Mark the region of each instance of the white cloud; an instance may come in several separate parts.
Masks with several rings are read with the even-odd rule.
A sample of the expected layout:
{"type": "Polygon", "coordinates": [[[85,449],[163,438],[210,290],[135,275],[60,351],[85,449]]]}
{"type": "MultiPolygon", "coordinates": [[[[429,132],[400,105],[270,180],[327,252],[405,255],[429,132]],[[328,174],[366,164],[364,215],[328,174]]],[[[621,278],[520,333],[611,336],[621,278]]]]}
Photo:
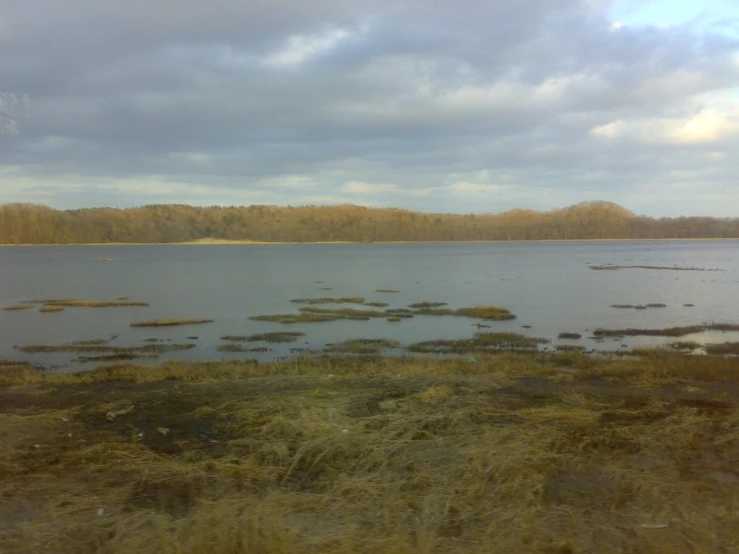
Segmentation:
{"type": "Polygon", "coordinates": [[[265,64],[273,66],[292,66],[301,64],[309,58],[318,54],[325,53],[338,47],[343,40],[354,34],[344,29],[334,29],[317,35],[296,35],[289,37],[286,44],[282,49],[267,56],[264,60],[265,64]]]}

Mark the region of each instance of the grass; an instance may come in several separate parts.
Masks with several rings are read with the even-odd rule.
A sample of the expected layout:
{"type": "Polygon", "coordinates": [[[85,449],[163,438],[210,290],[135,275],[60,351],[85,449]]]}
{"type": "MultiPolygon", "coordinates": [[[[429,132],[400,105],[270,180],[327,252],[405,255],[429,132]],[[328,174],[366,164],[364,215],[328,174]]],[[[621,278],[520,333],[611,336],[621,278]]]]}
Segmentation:
{"type": "Polygon", "coordinates": [[[705,349],[708,354],[717,355],[724,355],[728,354],[733,355],[739,355],[739,342],[724,342],[726,343],[714,344],[709,344],[705,345],[705,349]]]}
{"type": "Polygon", "coordinates": [[[350,339],[336,344],[328,345],[324,351],[330,353],[347,353],[365,355],[369,354],[374,355],[379,355],[385,349],[399,348],[399,341],[392,339],[350,339]]]}
{"type": "Polygon", "coordinates": [[[237,342],[242,341],[254,342],[259,341],[273,342],[277,343],[294,342],[300,337],[305,336],[304,332],[278,332],[257,334],[246,336],[236,336],[232,335],[221,337],[224,340],[237,342]]]}
{"type": "Polygon", "coordinates": [[[272,350],[266,347],[253,347],[249,348],[233,343],[219,345],[217,348],[218,351],[223,352],[237,353],[242,352],[264,352],[272,350]]]}
{"type": "Polygon", "coordinates": [[[125,300],[107,301],[95,301],[68,299],[35,299],[33,300],[24,301],[25,304],[42,304],[46,306],[75,307],[89,307],[93,308],[116,307],[145,307],[150,305],[144,302],[137,302],[125,300]]]}
{"type": "Polygon", "coordinates": [[[648,303],[650,304],[642,305],[620,304],[614,304],[610,306],[613,308],[628,309],[632,309],[643,310],[649,308],[666,308],[668,305],[661,303],[648,303]]]}
{"type": "Polygon", "coordinates": [[[580,333],[566,332],[561,332],[563,333],[559,333],[558,338],[560,339],[573,340],[577,340],[582,338],[582,335],[580,333]]]}
{"type": "Polygon", "coordinates": [[[454,315],[470,317],[491,320],[511,320],[517,317],[505,308],[494,306],[485,305],[469,308],[462,308],[455,311],[454,315]]]}
{"type": "Polygon", "coordinates": [[[401,291],[394,289],[376,289],[375,293],[376,292],[381,293],[398,293],[401,291]]]}
{"type": "Polygon", "coordinates": [[[312,304],[319,304],[342,303],[351,303],[362,304],[366,301],[364,297],[356,296],[358,297],[347,297],[333,298],[329,297],[313,298],[303,298],[293,299],[289,301],[295,303],[312,304]]]}
{"type": "Polygon", "coordinates": [[[10,305],[3,308],[3,311],[21,311],[29,309],[33,308],[32,307],[31,305],[10,305]]]}
{"type": "Polygon", "coordinates": [[[677,271],[722,271],[719,269],[709,269],[693,267],[671,266],[632,265],[613,265],[609,264],[607,265],[592,265],[587,267],[593,270],[609,270],[632,269],[664,270],[677,271]]]}
{"type": "Polygon", "coordinates": [[[731,360],[652,351],[632,360],[587,356],[575,351],[552,354],[481,354],[469,359],[329,357],[263,364],[238,361],[215,363],[170,363],[149,367],[125,364],[77,374],[18,372],[0,388],[0,518],[0,551],[21,554],[41,552],[197,554],[203,552],[366,554],[536,554],[593,553],[672,554],[736,552],[739,542],[735,459],[739,458],[739,377],[731,360]],[[124,414],[107,422],[108,412],[124,414]]]}
{"type": "Polygon", "coordinates": [[[705,325],[696,325],[655,329],[639,329],[635,328],[619,329],[614,329],[598,328],[592,333],[597,337],[648,336],[679,337],[691,334],[699,333],[711,330],[728,331],[739,331],[739,324],[725,323],[713,323],[705,325]]]}
{"type": "Polygon", "coordinates": [[[130,324],[131,327],[163,327],[178,326],[211,323],[215,320],[211,319],[154,319],[151,320],[135,322],[130,324]]]}
{"type": "Polygon", "coordinates": [[[39,310],[40,313],[56,313],[60,312],[65,311],[65,308],[61,306],[57,305],[44,305],[46,306],[42,306],[39,310]]]}
{"type": "Polygon", "coordinates": [[[497,332],[483,332],[475,334],[473,338],[452,340],[442,339],[419,342],[408,346],[410,352],[441,354],[463,354],[491,350],[526,350],[537,349],[540,344],[549,343],[547,339],[528,337],[517,333],[497,332]]]}
{"type": "Polygon", "coordinates": [[[416,309],[423,308],[435,308],[447,305],[447,303],[443,302],[435,302],[425,301],[423,302],[414,303],[407,306],[410,308],[416,309]]]}
{"type": "Polygon", "coordinates": [[[297,314],[287,314],[267,315],[249,316],[250,320],[258,321],[275,322],[285,324],[323,322],[337,321],[345,318],[339,315],[335,315],[322,313],[301,313],[297,314]]]}
{"type": "MultiPolygon", "coordinates": [[[[143,346],[133,347],[111,346],[99,341],[81,341],[72,343],[59,345],[33,345],[17,346],[16,349],[22,352],[32,354],[67,353],[102,353],[108,355],[116,355],[138,357],[137,355],[142,353],[159,354],[166,352],[181,350],[188,350],[196,347],[194,343],[174,344],[166,343],[148,344],[143,346]]],[[[124,356],[119,359],[127,359],[124,356]]]]}
{"type": "Polygon", "coordinates": [[[376,301],[372,301],[374,302],[367,302],[363,305],[374,307],[385,307],[389,306],[389,303],[376,301]]]}

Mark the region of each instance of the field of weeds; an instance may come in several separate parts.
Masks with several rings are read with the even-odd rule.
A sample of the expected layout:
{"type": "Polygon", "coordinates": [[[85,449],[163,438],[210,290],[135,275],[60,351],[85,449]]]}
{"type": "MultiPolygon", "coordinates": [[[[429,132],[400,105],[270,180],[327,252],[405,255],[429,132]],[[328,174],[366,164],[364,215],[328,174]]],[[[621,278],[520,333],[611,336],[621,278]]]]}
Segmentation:
{"type": "Polygon", "coordinates": [[[152,367],[124,364],[77,374],[43,374],[27,364],[0,363],[0,551],[19,553],[309,553],[522,553],[663,554],[730,553],[739,551],[739,365],[735,359],[646,350],[637,358],[590,357],[577,352],[556,353],[482,354],[452,358],[376,358],[370,360],[332,356],[279,362],[168,363],[152,367]]]}

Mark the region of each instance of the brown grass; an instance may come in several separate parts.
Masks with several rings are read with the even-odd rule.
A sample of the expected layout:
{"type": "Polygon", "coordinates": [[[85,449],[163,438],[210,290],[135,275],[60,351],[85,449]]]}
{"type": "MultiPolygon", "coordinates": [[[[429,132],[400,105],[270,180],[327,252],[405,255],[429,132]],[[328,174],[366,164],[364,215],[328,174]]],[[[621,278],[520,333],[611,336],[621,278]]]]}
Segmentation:
{"type": "Polygon", "coordinates": [[[211,319],[155,319],[145,321],[135,322],[130,324],[131,327],[161,327],[178,326],[211,323],[215,320],[211,319]]]}
{"type": "Polygon", "coordinates": [[[0,493],[0,551],[26,554],[41,552],[124,554],[274,553],[377,554],[538,554],[591,553],[674,554],[736,552],[739,534],[736,460],[739,456],[739,378],[724,380],[736,368],[726,360],[655,352],[633,360],[594,357],[568,352],[554,355],[478,355],[475,360],[326,358],[264,364],[248,362],[170,363],[148,368],[127,364],[80,374],[21,373],[0,392],[0,493]],[[110,411],[124,414],[107,422],[110,411]]]}
{"type": "Polygon", "coordinates": [[[61,312],[66,310],[62,306],[56,305],[45,305],[47,306],[42,306],[39,310],[40,313],[56,313],[61,312]]]}
{"type": "Polygon", "coordinates": [[[31,305],[26,305],[20,304],[22,305],[10,305],[3,308],[3,311],[21,311],[29,309],[33,308],[32,307],[31,305]]]}

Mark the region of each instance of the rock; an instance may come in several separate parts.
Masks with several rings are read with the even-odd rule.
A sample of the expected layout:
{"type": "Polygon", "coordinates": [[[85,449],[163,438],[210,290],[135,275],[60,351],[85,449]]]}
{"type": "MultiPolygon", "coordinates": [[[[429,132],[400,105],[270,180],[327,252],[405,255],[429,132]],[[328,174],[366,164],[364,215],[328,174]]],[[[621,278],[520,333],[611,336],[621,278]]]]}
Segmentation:
{"type": "Polygon", "coordinates": [[[170,430],[167,428],[162,427],[158,427],[157,429],[157,433],[158,433],[161,435],[166,437],[167,436],[170,434],[170,430]]]}

